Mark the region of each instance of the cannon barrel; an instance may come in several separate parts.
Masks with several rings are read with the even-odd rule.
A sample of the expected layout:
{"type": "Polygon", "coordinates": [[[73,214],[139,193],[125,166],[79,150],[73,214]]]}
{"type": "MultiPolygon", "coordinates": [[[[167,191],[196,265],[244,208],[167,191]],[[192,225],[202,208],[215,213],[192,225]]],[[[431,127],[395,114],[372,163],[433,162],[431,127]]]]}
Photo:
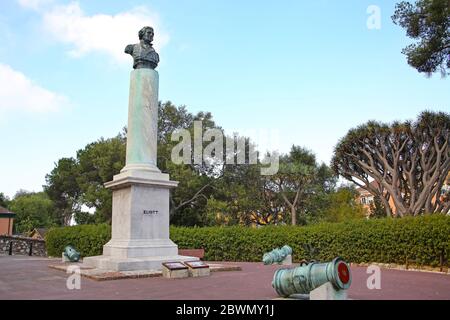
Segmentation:
{"type": "Polygon", "coordinates": [[[277,248],[268,253],[265,253],[263,257],[263,261],[265,265],[268,265],[276,263],[281,263],[287,256],[292,254],[293,251],[291,247],[287,245],[286,245],[281,248],[277,248]]]}
{"type": "Polygon", "coordinates": [[[64,255],[72,262],[77,262],[79,261],[81,256],[79,252],[75,250],[76,249],[71,246],[69,245],[70,246],[66,246],[64,250],[64,255]]]}
{"type": "Polygon", "coordinates": [[[339,257],[328,263],[314,263],[316,262],[290,269],[281,269],[276,271],[273,279],[272,286],[280,296],[287,297],[293,294],[308,294],[315,289],[328,282],[332,284],[336,290],[345,290],[349,288],[351,284],[351,273],[348,264],[342,259],[339,257]]]}

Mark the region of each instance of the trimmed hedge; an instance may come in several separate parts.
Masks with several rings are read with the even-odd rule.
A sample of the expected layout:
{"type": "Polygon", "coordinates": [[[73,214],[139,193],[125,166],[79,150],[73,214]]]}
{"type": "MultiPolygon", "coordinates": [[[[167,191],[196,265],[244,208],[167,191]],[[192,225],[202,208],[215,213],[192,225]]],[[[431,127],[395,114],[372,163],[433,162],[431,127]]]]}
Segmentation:
{"type": "MultiPolygon", "coordinates": [[[[214,261],[261,261],[263,253],[287,244],[293,248],[295,261],[312,258],[321,261],[328,261],[339,255],[348,261],[356,263],[371,262],[426,265],[431,266],[438,266],[450,256],[450,217],[441,215],[414,217],[395,219],[358,220],[342,223],[326,223],[302,227],[294,226],[270,226],[259,228],[233,227],[215,227],[197,228],[171,227],[171,239],[181,248],[205,248],[205,260],[214,261]],[[308,248],[308,244],[317,250],[313,254],[308,248]]],[[[72,244],[85,256],[102,254],[102,246],[110,239],[110,227],[106,225],[86,225],[80,226],[52,229],[46,237],[48,254],[59,257],[65,245],[72,244]]]]}
{"type": "Polygon", "coordinates": [[[111,237],[111,227],[106,224],[100,224],[98,225],[81,225],[69,227],[55,228],[49,229],[45,237],[48,256],[60,257],[66,245],[71,245],[76,248],[76,250],[80,252],[82,257],[89,256],[102,255],[103,245],[107,243],[111,237]]]}

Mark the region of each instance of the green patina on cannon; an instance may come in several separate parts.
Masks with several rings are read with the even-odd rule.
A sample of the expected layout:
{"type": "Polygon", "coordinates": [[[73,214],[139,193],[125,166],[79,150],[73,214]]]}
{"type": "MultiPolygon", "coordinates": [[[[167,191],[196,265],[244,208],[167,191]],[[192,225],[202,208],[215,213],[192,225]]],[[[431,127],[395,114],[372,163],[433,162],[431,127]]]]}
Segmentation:
{"type": "Polygon", "coordinates": [[[298,267],[290,269],[281,269],[276,271],[272,282],[272,286],[281,297],[288,297],[293,294],[308,294],[315,289],[328,282],[330,282],[336,290],[345,290],[349,288],[351,284],[351,273],[348,264],[342,259],[338,257],[331,262],[327,263],[319,263],[315,262],[309,263],[304,263],[298,267]]]}
{"type": "Polygon", "coordinates": [[[69,259],[70,262],[78,262],[80,259],[81,255],[77,250],[76,252],[75,248],[69,245],[64,248],[64,253],[63,253],[66,258],[69,259]]]}
{"type": "Polygon", "coordinates": [[[288,255],[292,255],[293,250],[290,246],[286,245],[281,248],[277,248],[268,253],[265,253],[263,257],[263,261],[265,265],[268,265],[277,263],[281,263],[288,255]]]}

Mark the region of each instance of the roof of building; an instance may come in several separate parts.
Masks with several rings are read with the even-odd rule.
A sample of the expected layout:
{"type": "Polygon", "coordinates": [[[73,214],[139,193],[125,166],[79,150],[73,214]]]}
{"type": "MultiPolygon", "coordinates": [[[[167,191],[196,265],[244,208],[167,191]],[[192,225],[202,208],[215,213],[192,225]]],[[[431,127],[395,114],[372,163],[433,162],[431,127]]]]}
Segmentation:
{"type": "Polygon", "coordinates": [[[9,210],[5,208],[0,206],[0,215],[15,215],[14,213],[9,210]]]}
{"type": "Polygon", "coordinates": [[[35,228],[30,234],[30,236],[32,236],[36,234],[38,234],[43,238],[44,238],[48,230],[49,229],[43,228],[35,228]]]}

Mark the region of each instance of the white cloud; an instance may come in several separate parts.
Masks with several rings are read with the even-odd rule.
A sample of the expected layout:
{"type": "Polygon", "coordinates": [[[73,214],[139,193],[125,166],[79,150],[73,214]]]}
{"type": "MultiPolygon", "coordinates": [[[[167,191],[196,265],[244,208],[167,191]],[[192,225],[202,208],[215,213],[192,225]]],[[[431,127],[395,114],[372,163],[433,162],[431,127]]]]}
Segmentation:
{"type": "Polygon", "coordinates": [[[19,110],[33,112],[43,112],[56,111],[68,102],[67,98],[59,94],[50,91],[41,87],[28,78],[23,73],[13,70],[9,65],[1,64],[0,62],[0,112],[7,110],[19,110]]]}
{"type": "Polygon", "coordinates": [[[152,12],[147,7],[138,7],[131,10],[113,15],[102,14],[86,15],[82,10],[78,2],[73,2],[67,5],[59,5],[43,13],[43,21],[45,29],[54,36],[57,40],[68,44],[73,47],[68,53],[74,57],[79,57],[92,52],[101,52],[113,57],[114,61],[130,63],[130,57],[124,54],[124,49],[127,44],[138,42],[137,34],[141,27],[148,25],[155,29],[155,41],[154,43],[156,50],[160,50],[169,40],[169,36],[161,29],[158,15],[152,12]]]}
{"type": "Polygon", "coordinates": [[[22,7],[31,9],[35,10],[39,10],[43,7],[53,2],[53,0],[18,0],[18,2],[22,7]]]}

